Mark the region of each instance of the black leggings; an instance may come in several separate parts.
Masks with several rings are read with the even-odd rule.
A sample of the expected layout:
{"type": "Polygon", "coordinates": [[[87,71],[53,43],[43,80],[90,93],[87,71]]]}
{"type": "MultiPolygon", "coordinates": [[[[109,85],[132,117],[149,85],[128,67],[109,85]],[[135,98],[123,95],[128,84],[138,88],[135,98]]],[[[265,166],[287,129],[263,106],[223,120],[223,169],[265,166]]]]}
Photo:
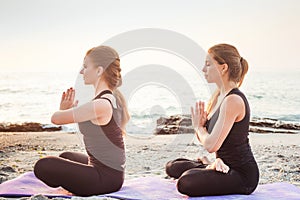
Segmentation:
{"type": "Polygon", "coordinates": [[[124,179],[124,173],[120,171],[115,170],[108,167],[104,167],[98,168],[94,166],[88,164],[88,156],[84,154],[80,153],[68,152],[63,152],[59,157],[49,156],[41,159],[35,164],[34,169],[35,176],[51,187],[58,187],[60,186],[72,193],[79,196],[87,196],[96,195],[118,191],[121,187],[123,183],[124,179]]]}
{"type": "Polygon", "coordinates": [[[206,166],[208,166],[198,162],[180,158],[173,161],[168,162],[166,166],[166,173],[171,177],[175,178],[179,178],[177,182],[177,188],[180,193],[185,194],[189,196],[208,196],[215,195],[238,194],[251,194],[255,189],[257,185],[259,176],[257,167],[256,163],[250,164],[244,167],[243,167],[242,171],[237,171],[231,168],[228,173],[224,173],[216,171],[212,169],[205,169],[206,166]]]}

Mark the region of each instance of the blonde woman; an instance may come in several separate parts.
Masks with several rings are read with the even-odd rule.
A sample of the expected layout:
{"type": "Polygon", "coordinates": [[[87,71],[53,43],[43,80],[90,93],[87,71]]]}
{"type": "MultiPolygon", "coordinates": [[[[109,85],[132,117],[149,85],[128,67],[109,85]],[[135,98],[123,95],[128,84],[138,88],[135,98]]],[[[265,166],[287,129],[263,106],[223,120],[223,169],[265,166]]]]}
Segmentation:
{"type": "Polygon", "coordinates": [[[84,142],[87,153],[65,152],[58,157],[48,156],[38,160],[34,167],[34,172],[37,177],[49,186],[54,187],[60,186],[72,193],[81,196],[87,196],[113,192],[119,190],[123,184],[124,178],[125,153],[124,149],[123,136],[126,124],[129,118],[125,101],[122,95],[117,88],[122,84],[120,62],[119,56],[115,50],[107,46],[99,46],[89,50],[85,56],[82,70],[80,72],[83,76],[85,84],[93,85],[95,89],[93,100],[80,106],[76,106],[78,102],[74,100],[75,90],[71,88],[62,94],[60,106],[60,110],[54,113],[52,117],[52,122],[59,125],[73,123],[78,123],[80,131],[83,135],[84,142]]]}
{"type": "Polygon", "coordinates": [[[259,172],[258,167],[253,155],[249,144],[248,135],[250,115],[250,109],[246,97],[239,89],[248,70],[248,62],[242,57],[234,46],[227,44],[218,44],[209,49],[204,68],[202,70],[208,83],[215,83],[218,88],[216,92],[212,97],[206,111],[204,102],[197,102],[195,108],[191,108],[192,114],[192,120],[196,136],[200,142],[207,151],[216,153],[216,160],[209,164],[206,160],[196,161],[181,158],[168,162],[166,168],[166,172],[170,176],[178,179],[177,185],[178,191],[189,196],[203,196],[214,195],[237,194],[250,194],[256,189],[259,179],[259,172]]]}

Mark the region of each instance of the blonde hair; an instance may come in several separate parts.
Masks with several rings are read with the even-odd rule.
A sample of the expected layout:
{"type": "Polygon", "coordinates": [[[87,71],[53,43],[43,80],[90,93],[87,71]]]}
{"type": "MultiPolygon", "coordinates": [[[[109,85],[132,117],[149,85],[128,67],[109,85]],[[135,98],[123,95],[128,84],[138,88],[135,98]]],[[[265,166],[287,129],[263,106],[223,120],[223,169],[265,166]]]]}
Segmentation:
{"type": "MultiPolygon", "coordinates": [[[[242,84],[245,76],[248,71],[248,62],[242,57],[240,55],[238,51],[234,46],[227,44],[219,44],[212,47],[208,50],[208,53],[212,55],[215,60],[221,65],[223,64],[227,64],[228,66],[229,76],[229,80],[236,82],[239,88],[242,84]]],[[[210,113],[215,104],[220,93],[219,89],[217,89],[212,96],[209,101],[207,107],[207,113],[210,113]]]]}
{"type": "Polygon", "coordinates": [[[117,52],[113,49],[111,47],[105,46],[99,46],[91,49],[87,51],[86,56],[89,56],[93,62],[95,64],[98,66],[102,66],[104,69],[102,76],[107,85],[108,85],[109,89],[113,91],[113,95],[115,96],[117,103],[122,109],[121,123],[121,127],[123,135],[125,135],[125,127],[130,118],[130,116],[128,110],[126,101],[124,97],[120,91],[118,89],[122,84],[122,80],[120,62],[119,56],[117,52]]]}

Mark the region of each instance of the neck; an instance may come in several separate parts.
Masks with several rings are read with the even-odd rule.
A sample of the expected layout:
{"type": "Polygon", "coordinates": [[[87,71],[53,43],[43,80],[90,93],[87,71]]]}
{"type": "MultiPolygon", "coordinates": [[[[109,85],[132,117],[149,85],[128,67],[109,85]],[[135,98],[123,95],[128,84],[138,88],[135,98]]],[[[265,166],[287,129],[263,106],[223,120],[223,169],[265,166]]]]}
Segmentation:
{"type": "Polygon", "coordinates": [[[234,88],[235,88],[239,87],[236,85],[238,84],[232,81],[223,81],[223,84],[218,85],[218,87],[220,91],[220,95],[223,96],[224,96],[230,91],[234,88]]]}
{"type": "Polygon", "coordinates": [[[99,93],[105,90],[110,90],[108,86],[105,81],[101,80],[103,79],[98,79],[100,80],[98,81],[94,84],[95,92],[95,96],[99,94],[101,94],[99,93]]]}

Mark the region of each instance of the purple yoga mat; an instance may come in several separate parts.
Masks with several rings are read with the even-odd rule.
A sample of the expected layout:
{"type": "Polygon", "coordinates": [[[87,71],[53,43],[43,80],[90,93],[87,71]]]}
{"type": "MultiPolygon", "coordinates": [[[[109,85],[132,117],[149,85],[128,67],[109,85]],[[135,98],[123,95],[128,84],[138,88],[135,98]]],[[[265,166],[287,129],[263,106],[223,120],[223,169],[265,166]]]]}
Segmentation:
{"type": "MultiPolygon", "coordinates": [[[[223,200],[227,199],[234,200],[264,200],[269,199],[296,200],[300,200],[300,188],[288,183],[276,183],[261,185],[259,185],[255,192],[250,195],[228,195],[220,196],[198,197],[190,198],[179,193],[176,188],[176,181],[164,179],[157,177],[143,177],[127,180],[126,179],[123,186],[120,191],[98,196],[101,197],[111,197],[130,200],[154,200],[158,199],[163,200],[178,199],[201,200],[223,200]]],[[[49,187],[37,179],[32,172],[28,172],[18,177],[0,184],[0,196],[7,197],[20,197],[29,196],[37,194],[42,194],[51,197],[61,197],[70,198],[73,196],[62,188],[53,188],[49,187]]]]}
{"type": "Polygon", "coordinates": [[[7,197],[22,197],[31,196],[37,194],[42,194],[46,196],[53,197],[60,197],[71,198],[71,193],[70,193],[62,188],[52,188],[48,186],[38,179],[35,176],[33,172],[27,172],[14,179],[4,182],[0,185],[0,196],[7,197]]]}

